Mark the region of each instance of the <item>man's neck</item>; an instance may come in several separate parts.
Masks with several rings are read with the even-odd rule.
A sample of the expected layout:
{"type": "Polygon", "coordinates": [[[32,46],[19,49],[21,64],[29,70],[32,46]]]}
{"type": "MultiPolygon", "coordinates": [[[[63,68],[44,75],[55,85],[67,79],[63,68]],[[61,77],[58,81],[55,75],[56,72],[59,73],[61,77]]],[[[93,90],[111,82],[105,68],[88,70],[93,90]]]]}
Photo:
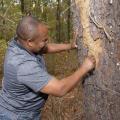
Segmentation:
{"type": "Polygon", "coordinates": [[[33,52],[31,52],[31,50],[26,44],[23,40],[19,40],[18,38],[17,43],[21,46],[27,51],[31,54],[33,54],[33,52]]]}

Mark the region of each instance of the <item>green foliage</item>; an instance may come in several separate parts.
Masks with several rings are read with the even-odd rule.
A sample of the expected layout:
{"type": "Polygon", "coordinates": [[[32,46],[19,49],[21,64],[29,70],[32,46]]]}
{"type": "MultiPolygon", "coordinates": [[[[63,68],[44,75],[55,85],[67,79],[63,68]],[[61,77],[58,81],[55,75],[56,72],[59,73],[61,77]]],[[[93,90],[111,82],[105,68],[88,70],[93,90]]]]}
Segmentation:
{"type": "MultiPolygon", "coordinates": [[[[0,25],[0,38],[4,38],[7,42],[15,33],[16,27],[18,22],[22,16],[24,16],[30,14],[37,17],[39,19],[43,21],[50,26],[50,36],[54,38],[54,41],[58,42],[55,40],[56,36],[55,36],[57,32],[56,29],[56,19],[57,5],[57,0],[19,0],[1,0],[0,5],[0,20],[1,18],[0,25]],[[22,11],[21,2],[19,1],[23,1],[23,3],[24,9],[22,13],[22,11]]],[[[60,3],[60,8],[61,14],[60,12],[61,28],[61,42],[62,42],[68,38],[67,36],[68,34],[67,22],[68,18],[67,19],[68,9],[68,3],[67,1],[63,1],[61,2],[60,3]]]]}
{"type": "Polygon", "coordinates": [[[6,41],[4,39],[0,39],[0,58],[3,56],[7,47],[6,41]]]}
{"type": "Polygon", "coordinates": [[[0,39],[0,84],[1,82],[2,76],[2,72],[3,62],[4,56],[7,46],[6,41],[4,39],[0,39]]]}

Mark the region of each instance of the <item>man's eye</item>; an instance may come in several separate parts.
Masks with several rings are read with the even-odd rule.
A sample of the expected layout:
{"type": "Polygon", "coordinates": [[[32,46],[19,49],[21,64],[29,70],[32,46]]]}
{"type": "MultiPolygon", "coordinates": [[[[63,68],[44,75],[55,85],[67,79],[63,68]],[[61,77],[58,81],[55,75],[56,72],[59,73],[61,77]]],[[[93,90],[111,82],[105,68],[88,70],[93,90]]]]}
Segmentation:
{"type": "Polygon", "coordinates": [[[47,40],[49,39],[45,39],[45,43],[47,40]]]}

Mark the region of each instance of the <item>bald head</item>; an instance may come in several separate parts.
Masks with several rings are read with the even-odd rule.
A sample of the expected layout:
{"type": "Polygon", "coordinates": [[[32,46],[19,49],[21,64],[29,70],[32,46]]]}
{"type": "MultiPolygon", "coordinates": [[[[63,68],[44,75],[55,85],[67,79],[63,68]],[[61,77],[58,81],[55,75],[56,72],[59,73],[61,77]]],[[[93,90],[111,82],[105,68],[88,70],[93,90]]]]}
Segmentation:
{"type": "Polygon", "coordinates": [[[16,32],[18,39],[23,40],[34,40],[38,35],[38,26],[42,24],[44,23],[42,23],[35,18],[30,16],[25,16],[27,17],[23,17],[21,21],[19,23],[17,27],[16,32]]]}

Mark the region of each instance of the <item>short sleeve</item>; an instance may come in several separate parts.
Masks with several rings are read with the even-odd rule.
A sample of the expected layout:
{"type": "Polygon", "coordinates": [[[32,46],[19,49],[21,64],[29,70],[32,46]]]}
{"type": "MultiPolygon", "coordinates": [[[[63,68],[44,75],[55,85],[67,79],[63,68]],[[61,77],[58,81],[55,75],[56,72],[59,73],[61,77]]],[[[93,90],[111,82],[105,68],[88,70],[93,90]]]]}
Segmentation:
{"type": "Polygon", "coordinates": [[[17,77],[18,81],[19,81],[23,84],[32,89],[33,91],[38,92],[46,85],[47,85],[47,84],[52,78],[53,77],[39,65],[40,64],[35,61],[29,60],[31,61],[27,61],[19,65],[17,72],[17,77]]]}

